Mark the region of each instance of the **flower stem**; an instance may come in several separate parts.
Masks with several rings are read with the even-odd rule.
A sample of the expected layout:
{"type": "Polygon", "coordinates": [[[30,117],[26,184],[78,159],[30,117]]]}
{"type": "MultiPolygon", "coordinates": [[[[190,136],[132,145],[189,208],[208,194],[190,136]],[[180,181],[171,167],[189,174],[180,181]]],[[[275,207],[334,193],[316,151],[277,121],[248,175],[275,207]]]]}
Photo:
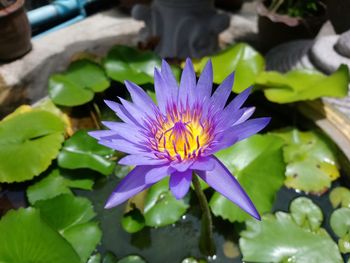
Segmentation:
{"type": "Polygon", "coordinates": [[[213,237],[213,229],[212,218],[208,203],[200,184],[199,180],[196,174],[194,172],[193,174],[193,178],[192,180],[194,187],[195,192],[198,198],[199,202],[202,212],[201,233],[199,245],[202,252],[208,256],[214,256],[215,254],[215,245],[213,237]]]}

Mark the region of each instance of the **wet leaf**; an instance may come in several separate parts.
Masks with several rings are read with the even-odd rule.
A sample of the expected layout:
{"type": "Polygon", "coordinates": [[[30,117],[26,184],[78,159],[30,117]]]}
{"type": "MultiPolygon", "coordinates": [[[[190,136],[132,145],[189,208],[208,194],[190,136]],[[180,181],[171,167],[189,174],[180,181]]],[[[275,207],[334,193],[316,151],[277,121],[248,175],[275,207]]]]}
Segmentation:
{"type": "Polygon", "coordinates": [[[140,257],[140,256],[135,255],[132,255],[125,257],[119,260],[118,259],[118,263],[145,263],[147,262],[140,257]]]}
{"type": "Polygon", "coordinates": [[[30,111],[14,115],[12,117],[0,122],[0,160],[7,160],[0,162],[0,182],[4,182],[8,183],[25,181],[31,179],[46,170],[57,155],[64,139],[64,124],[58,117],[53,114],[46,111],[38,110],[30,110],[30,111]]]}
{"type": "Polygon", "coordinates": [[[329,76],[324,75],[318,72],[309,70],[294,70],[284,74],[271,71],[261,73],[256,80],[256,84],[260,86],[264,91],[264,93],[268,100],[278,103],[289,103],[298,101],[311,100],[326,96],[337,97],[344,97],[348,94],[349,74],[348,66],[342,65],[336,72],[329,76]]]}
{"type": "Polygon", "coordinates": [[[53,169],[49,174],[49,175],[33,185],[29,186],[27,190],[27,196],[29,203],[33,205],[39,200],[50,199],[61,194],[72,194],[70,188],[74,188],[87,190],[91,190],[94,183],[93,179],[87,178],[72,178],[62,175],[59,169],[53,169]]]}
{"type": "MultiPolygon", "coordinates": [[[[283,140],[273,135],[255,135],[224,150],[216,154],[216,155],[226,166],[232,174],[236,177],[251,199],[261,214],[265,213],[270,211],[277,192],[283,184],[284,178],[285,165],[283,161],[282,150],[283,140]]],[[[238,221],[241,222],[251,217],[230,201],[218,193],[215,192],[209,203],[211,209],[214,214],[232,222],[238,221]]]]}
{"type": "Polygon", "coordinates": [[[81,260],[70,244],[57,232],[53,229],[40,217],[40,213],[36,209],[30,208],[9,212],[0,220],[0,262],[13,263],[51,262],[60,263],[81,263],[81,260]]]}
{"type": "Polygon", "coordinates": [[[157,227],[169,225],[174,223],[180,219],[182,215],[186,212],[189,206],[188,201],[188,196],[181,200],[177,200],[172,194],[169,189],[169,178],[166,178],[156,184],[150,188],[146,196],[144,210],[145,221],[147,226],[157,227]]]}
{"type": "Polygon", "coordinates": [[[101,173],[105,175],[109,175],[112,173],[115,166],[115,162],[108,159],[113,155],[114,152],[115,151],[102,145],[98,144],[97,140],[88,135],[86,131],[82,130],[79,130],[70,138],[64,142],[63,147],[61,151],[58,156],[58,165],[63,168],[72,169],[84,168],[88,168],[101,173]]]}
{"type": "Polygon", "coordinates": [[[290,206],[290,212],[293,219],[296,223],[297,224],[302,227],[308,229],[312,231],[315,231],[319,229],[322,223],[323,219],[323,215],[321,209],[316,205],[309,199],[305,197],[300,197],[293,200],[290,206]]]}
{"type": "Polygon", "coordinates": [[[107,252],[106,255],[105,255],[102,263],[118,263],[117,257],[112,253],[111,252],[107,252]]]}
{"type": "Polygon", "coordinates": [[[265,61],[262,55],[248,45],[243,43],[239,43],[232,46],[215,55],[203,58],[199,63],[198,67],[200,72],[204,69],[206,63],[210,58],[213,64],[214,78],[214,83],[218,84],[222,83],[227,76],[233,72],[235,72],[235,80],[233,88],[234,92],[238,93],[242,91],[250,86],[254,84],[256,78],[264,69],[265,65],[265,61]]]}
{"type": "Polygon", "coordinates": [[[308,132],[302,132],[295,130],[286,130],[272,133],[285,139],[285,145],[283,149],[284,159],[287,164],[285,185],[288,187],[316,194],[321,194],[331,186],[331,182],[337,179],[340,175],[337,166],[334,150],[328,140],[317,133],[312,131],[308,132]]]}
{"type": "Polygon", "coordinates": [[[82,261],[86,262],[100,241],[102,236],[102,232],[99,228],[97,223],[90,221],[96,216],[91,203],[88,199],[67,194],[64,194],[47,200],[42,200],[35,203],[35,207],[39,209],[42,218],[53,228],[63,235],[63,237],[71,243],[73,247],[79,255],[82,261]]]}
{"type": "Polygon", "coordinates": [[[325,230],[321,228],[316,232],[313,232],[297,225],[288,213],[278,212],[274,215],[264,215],[261,222],[251,219],[246,222],[247,229],[240,234],[241,236],[239,243],[243,256],[243,261],[254,262],[294,262],[303,263],[316,262],[339,263],[343,261],[339,252],[337,246],[325,230]]]}
{"type": "Polygon", "coordinates": [[[183,262],[180,263],[206,263],[206,261],[201,259],[199,260],[196,259],[192,257],[188,258],[187,258],[181,261],[183,262]]]}
{"type": "Polygon", "coordinates": [[[338,241],[338,245],[340,252],[345,254],[350,253],[350,233],[347,234],[339,239],[338,241]]]}
{"type": "Polygon", "coordinates": [[[104,61],[104,66],[108,76],[116,81],[123,82],[127,80],[131,81],[137,84],[153,83],[154,68],[156,67],[160,68],[161,62],[160,58],[156,54],[152,52],[147,52],[138,50],[138,49],[126,46],[119,45],[114,47],[109,51],[107,56],[104,61]]]}
{"type": "Polygon", "coordinates": [[[123,229],[129,233],[135,233],[143,229],[145,225],[145,219],[143,215],[139,209],[136,208],[123,215],[123,217],[121,221],[121,226],[122,224],[123,229]]]}
{"type": "Polygon", "coordinates": [[[348,188],[342,187],[335,187],[331,192],[329,197],[333,207],[334,208],[338,207],[338,206],[350,208],[350,191],[348,188]]]}
{"type": "Polygon", "coordinates": [[[73,62],[64,73],[52,75],[49,80],[49,95],[55,104],[66,106],[75,106],[84,104],[92,100],[96,92],[101,92],[108,88],[110,84],[108,79],[102,67],[95,63],[89,60],[84,59],[73,62]]]}

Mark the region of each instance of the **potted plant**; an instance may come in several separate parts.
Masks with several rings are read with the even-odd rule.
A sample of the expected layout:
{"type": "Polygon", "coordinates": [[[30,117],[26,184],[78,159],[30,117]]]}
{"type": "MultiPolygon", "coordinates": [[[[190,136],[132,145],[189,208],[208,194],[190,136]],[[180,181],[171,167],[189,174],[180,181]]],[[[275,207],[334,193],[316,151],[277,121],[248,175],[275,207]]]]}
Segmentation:
{"type": "Polygon", "coordinates": [[[324,4],[319,0],[265,0],[258,3],[258,11],[259,16],[258,21],[259,37],[262,49],[265,50],[284,42],[296,39],[309,38],[314,38],[317,34],[323,24],[326,20],[326,9],[324,4]]]}
{"type": "Polygon", "coordinates": [[[0,0],[0,25],[1,23],[0,32],[0,61],[9,61],[17,58],[27,53],[31,48],[31,44],[30,40],[31,36],[31,31],[28,19],[25,12],[24,5],[24,0],[0,0]]]}

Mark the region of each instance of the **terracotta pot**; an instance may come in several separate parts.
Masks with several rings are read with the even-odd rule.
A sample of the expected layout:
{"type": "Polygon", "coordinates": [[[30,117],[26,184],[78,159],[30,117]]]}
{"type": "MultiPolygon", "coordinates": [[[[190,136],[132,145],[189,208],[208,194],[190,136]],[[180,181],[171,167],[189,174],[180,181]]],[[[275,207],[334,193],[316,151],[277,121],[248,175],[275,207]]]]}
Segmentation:
{"type": "Polygon", "coordinates": [[[258,3],[257,10],[259,15],[258,19],[258,23],[259,39],[262,50],[266,51],[267,50],[279,44],[289,41],[297,39],[303,39],[314,38],[318,33],[324,23],[327,19],[326,10],[324,10],[323,14],[317,17],[310,17],[306,18],[296,17],[291,17],[287,15],[282,15],[277,13],[273,13],[268,10],[263,1],[258,3]]]}
{"type": "Polygon", "coordinates": [[[24,5],[24,0],[17,0],[16,2],[7,7],[0,9],[0,61],[9,61],[13,60],[22,56],[31,50],[31,30],[28,19],[25,12],[24,5]]]}
{"type": "Polygon", "coordinates": [[[325,0],[326,6],[327,4],[328,15],[331,22],[337,34],[340,34],[346,31],[350,30],[350,21],[349,17],[350,13],[350,0],[325,0]]]}

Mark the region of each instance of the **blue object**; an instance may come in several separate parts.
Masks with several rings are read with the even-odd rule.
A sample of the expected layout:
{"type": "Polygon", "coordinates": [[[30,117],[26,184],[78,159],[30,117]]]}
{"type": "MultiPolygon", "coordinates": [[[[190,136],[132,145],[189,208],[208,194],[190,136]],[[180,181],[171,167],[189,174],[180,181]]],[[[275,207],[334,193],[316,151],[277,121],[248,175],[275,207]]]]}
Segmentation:
{"type": "Polygon", "coordinates": [[[61,21],[70,18],[72,18],[64,22],[61,24],[39,34],[35,37],[38,37],[65,27],[72,24],[82,20],[86,17],[86,14],[84,6],[90,0],[55,0],[49,5],[44,6],[28,12],[28,17],[32,28],[37,28],[44,25],[49,23],[53,23],[56,21],[61,21]]]}

